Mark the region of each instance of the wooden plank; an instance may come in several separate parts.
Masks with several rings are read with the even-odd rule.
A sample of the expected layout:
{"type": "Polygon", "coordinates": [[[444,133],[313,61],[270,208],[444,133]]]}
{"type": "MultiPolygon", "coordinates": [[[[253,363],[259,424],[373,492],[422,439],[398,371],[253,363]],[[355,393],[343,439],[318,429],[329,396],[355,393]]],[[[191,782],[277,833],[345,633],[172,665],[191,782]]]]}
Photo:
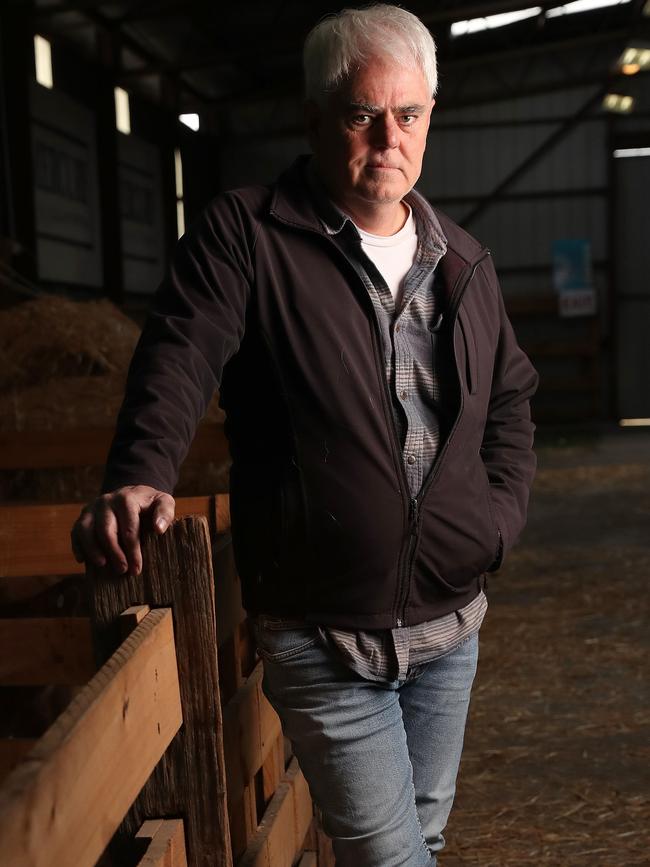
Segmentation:
{"type": "MultiPolygon", "coordinates": [[[[0,468],[4,470],[99,466],[105,463],[114,432],[112,428],[99,428],[85,427],[61,431],[49,430],[38,431],[0,432],[0,468]]],[[[229,450],[222,424],[207,423],[199,426],[186,459],[187,464],[224,463],[229,462],[229,450]]]]}
{"type": "Polygon", "coordinates": [[[230,500],[228,494],[216,494],[216,509],[217,531],[219,534],[230,530],[231,525],[230,510],[230,500]]]}
{"type": "Polygon", "coordinates": [[[187,861],[183,821],[179,819],[168,819],[164,820],[151,820],[144,823],[135,836],[139,839],[149,839],[150,842],[144,855],[138,862],[137,867],[187,867],[187,861]]]}
{"type": "Polygon", "coordinates": [[[30,738],[0,738],[0,782],[20,763],[37,742],[36,739],[30,738]]]}
{"type": "Polygon", "coordinates": [[[268,808],[250,846],[236,867],[291,867],[295,861],[307,832],[313,815],[311,800],[306,782],[294,757],[268,808]]]}
{"type": "Polygon", "coordinates": [[[273,749],[278,739],[282,739],[280,720],[264,695],[262,689],[263,666],[260,661],[249,679],[224,709],[223,718],[223,741],[226,760],[226,778],[229,803],[235,805],[243,795],[245,787],[249,786],[273,749]]]}
{"type": "MultiPolygon", "coordinates": [[[[42,575],[68,575],[84,573],[85,565],[75,562],[70,545],[70,529],[80,513],[83,503],[66,504],[28,505],[0,505],[0,577],[16,577],[42,575]]],[[[214,496],[180,498],[176,500],[176,516],[181,517],[191,514],[205,515],[214,525],[216,521],[214,496]]]]}
{"type": "Polygon", "coordinates": [[[163,609],[152,612],[128,638],[37,743],[28,757],[11,773],[0,789],[0,847],[3,863],[9,867],[92,867],[100,856],[121,819],[182,723],[171,610],[163,609]]]}
{"type": "Polygon", "coordinates": [[[284,740],[281,732],[280,732],[262,765],[263,794],[265,802],[269,801],[276,790],[285,771],[284,760],[284,740]]]}
{"type": "Polygon", "coordinates": [[[85,684],[96,672],[92,643],[90,621],[87,617],[50,617],[46,618],[0,618],[0,685],[85,684]]]}
{"type": "Polygon", "coordinates": [[[0,576],[14,577],[40,575],[77,574],[84,572],[84,565],[76,563],[70,548],[70,529],[80,512],[81,504],[64,504],[60,505],[0,505],[0,576]]]}
{"type": "Polygon", "coordinates": [[[248,786],[245,790],[243,795],[236,804],[231,805],[229,801],[229,822],[231,841],[232,857],[235,865],[245,852],[257,829],[257,813],[255,799],[255,792],[253,786],[248,786]]]}
{"type": "Polygon", "coordinates": [[[316,852],[309,851],[305,852],[298,863],[298,867],[318,867],[317,854],[316,852]]]}
{"type": "Polygon", "coordinates": [[[121,640],[124,640],[150,612],[150,606],[146,605],[131,606],[121,613],[119,619],[121,640]]]}
{"type": "Polygon", "coordinates": [[[208,521],[203,517],[188,517],[175,521],[163,536],[146,533],[143,540],[144,569],[141,575],[117,579],[89,569],[91,610],[94,620],[100,656],[109,652],[119,639],[115,621],[121,612],[131,604],[168,605],[173,608],[184,725],[141,793],[121,828],[114,845],[118,864],[117,849],[122,845],[131,845],[134,836],[144,820],[152,816],[184,816],[188,861],[194,867],[230,867],[231,861],[217,661],[213,579],[208,521]]]}

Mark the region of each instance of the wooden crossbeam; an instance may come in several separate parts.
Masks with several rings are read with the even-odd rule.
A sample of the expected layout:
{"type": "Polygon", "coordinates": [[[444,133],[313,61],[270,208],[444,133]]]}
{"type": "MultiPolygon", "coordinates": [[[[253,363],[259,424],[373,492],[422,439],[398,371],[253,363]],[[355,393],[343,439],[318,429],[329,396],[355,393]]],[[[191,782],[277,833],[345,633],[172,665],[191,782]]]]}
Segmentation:
{"type": "Polygon", "coordinates": [[[147,820],[137,833],[135,838],[150,841],[144,856],[138,862],[137,867],[187,867],[187,860],[183,822],[182,819],[147,820]]]}
{"type": "MultiPolygon", "coordinates": [[[[67,575],[80,574],[85,571],[85,565],[77,563],[70,548],[70,530],[82,507],[81,503],[66,504],[26,505],[0,505],[0,577],[17,577],[41,575],[67,575]]],[[[218,528],[219,532],[229,529],[230,523],[228,494],[214,496],[184,497],[176,499],[176,516],[180,518],[192,514],[207,516],[211,529],[218,528]]]]}
{"type": "Polygon", "coordinates": [[[268,806],[257,832],[237,867],[291,867],[300,851],[313,817],[312,803],[306,781],[299,768],[297,760],[294,758],[268,806]]]}
{"type": "Polygon", "coordinates": [[[45,505],[0,505],[0,577],[13,577],[60,574],[65,575],[82,573],[85,567],[75,561],[70,548],[70,530],[80,511],[82,504],[45,505]]]}
{"type": "MultiPolygon", "coordinates": [[[[100,466],[105,463],[114,432],[111,428],[86,428],[59,431],[48,430],[38,431],[0,432],[0,470],[100,466]]],[[[186,459],[186,464],[225,463],[229,460],[229,449],[222,424],[206,423],[198,427],[186,459]]]]}
{"type": "Polygon", "coordinates": [[[90,621],[87,617],[54,617],[48,618],[28,618],[0,619],[0,685],[84,684],[94,675],[96,668],[92,644],[90,621]]]}
{"type": "Polygon", "coordinates": [[[171,610],[159,609],[146,617],[32,749],[29,755],[6,779],[0,789],[0,847],[3,863],[14,867],[92,867],[102,853],[123,816],[182,724],[180,697],[171,610]]]}

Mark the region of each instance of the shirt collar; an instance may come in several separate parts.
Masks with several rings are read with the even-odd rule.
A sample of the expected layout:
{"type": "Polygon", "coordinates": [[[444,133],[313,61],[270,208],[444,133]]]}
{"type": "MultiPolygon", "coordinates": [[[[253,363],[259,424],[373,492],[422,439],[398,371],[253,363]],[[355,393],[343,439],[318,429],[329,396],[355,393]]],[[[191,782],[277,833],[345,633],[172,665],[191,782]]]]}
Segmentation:
{"type": "MultiPolygon", "coordinates": [[[[431,256],[437,260],[447,252],[447,238],[433,209],[427,200],[413,188],[404,196],[404,201],[411,207],[417,228],[419,249],[427,248],[431,256]]],[[[337,206],[329,197],[315,167],[314,159],[310,159],[306,167],[306,179],[318,218],[324,230],[330,235],[340,234],[348,222],[354,231],[358,233],[350,217],[337,206]]]]}

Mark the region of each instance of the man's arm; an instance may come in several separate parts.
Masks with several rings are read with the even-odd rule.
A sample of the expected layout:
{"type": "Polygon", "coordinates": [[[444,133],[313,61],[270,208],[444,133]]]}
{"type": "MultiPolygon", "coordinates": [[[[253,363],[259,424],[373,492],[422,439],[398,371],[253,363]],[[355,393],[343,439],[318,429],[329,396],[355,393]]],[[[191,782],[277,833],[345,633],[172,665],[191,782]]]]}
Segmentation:
{"type": "Polygon", "coordinates": [[[534,427],[530,417],[530,400],[538,385],[538,375],[528,358],[518,345],[510,322],[507,315],[492,261],[487,259],[486,267],[491,270],[490,278],[496,288],[499,308],[500,330],[493,375],[491,394],[481,451],[488,475],[492,500],[501,537],[501,555],[492,568],[498,568],[501,559],[516,541],[525,524],[529,494],[536,467],[536,457],[532,448],[534,427]]]}
{"type": "Polygon", "coordinates": [[[209,206],[177,244],[169,270],[158,289],[129,368],[125,392],[108,458],[100,496],[84,508],[71,533],[72,549],[78,561],[87,559],[101,567],[108,561],[115,572],[140,571],[142,563],[139,539],[142,518],[150,519],[157,532],[163,532],[174,518],[173,492],[180,467],[215,388],[219,386],[224,365],[235,354],[243,337],[246,311],[252,279],[252,264],[248,253],[252,245],[232,199],[226,196],[209,206]]]}

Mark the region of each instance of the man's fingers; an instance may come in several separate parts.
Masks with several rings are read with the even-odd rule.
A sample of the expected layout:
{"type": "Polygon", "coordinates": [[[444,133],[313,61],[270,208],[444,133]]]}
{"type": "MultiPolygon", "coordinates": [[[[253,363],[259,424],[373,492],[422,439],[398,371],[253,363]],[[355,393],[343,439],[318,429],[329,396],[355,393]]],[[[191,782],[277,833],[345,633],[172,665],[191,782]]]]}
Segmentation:
{"type": "Polygon", "coordinates": [[[71,545],[73,554],[78,562],[86,561],[100,567],[110,564],[115,573],[123,574],[129,570],[133,575],[142,572],[142,554],[140,542],[140,533],[143,515],[150,519],[157,533],[163,533],[174,519],[175,501],[171,495],[146,485],[125,486],[113,492],[104,494],[85,507],[71,530],[71,545]]]}
{"type": "Polygon", "coordinates": [[[142,557],[140,543],[140,515],[145,508],[138,497],[131,492],[117,494],[113,500],[113,508],[117,519],[119,540],[127,560],[129,571],[133,574],[139,574],[142,569],[142,557]]]}
{"type": "Polygon", "coordinates": [[[152,523],[156,531],[160,533],[164,533],[170,524],[173,522],[175,514],[175,500],[171,495],[164,493],[159,493],[154,498],[152,504],[153,509],[152,518],[152,523]]]}
{"type": "Polygon", "coordinates": [[[77,562],[88,562],[98,567],[102,567],[106,565],[106,558],[103,552],[98,545],[95,539],[94,528],[94,515],[89,510],[85,509],[71,530],[71,542],[73,553],[77,562]]]}
{"type": "Polygon", "coordinates": [[[110,503],[106,500],[100,499],[95,514],[95,523],[94,528],[96,540],[107,556],[115,573],[124,574],[128,568],[127,558],[120,544],[118,523],[117,518],[110,503]]]}

